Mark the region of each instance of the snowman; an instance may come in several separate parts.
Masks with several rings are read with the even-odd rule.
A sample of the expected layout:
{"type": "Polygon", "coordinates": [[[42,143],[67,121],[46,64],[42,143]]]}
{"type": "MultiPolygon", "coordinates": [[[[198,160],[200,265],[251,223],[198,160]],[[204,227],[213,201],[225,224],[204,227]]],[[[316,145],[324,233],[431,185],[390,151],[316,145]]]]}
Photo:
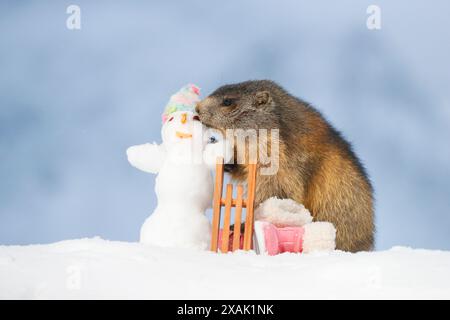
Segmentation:
{"type": "Polygon", "coordinates": [[[127,151],[128,160],[132,166],[149,173],[157,174],[155,185],[155,190],[157,198],[157,206],[153,213],[146,220],[141,228],[140,237],[141,243],[167,247],[180,247],[207,250],[210,240],[210,223],[204,212],[212,205],[213,191],[213,182],[211,170],[215,163],[218,156],[226,157],[231,154],[229,145],[222,139],[220,133],[211,129],[207,129],[200,121],[194,110],[196,103],[200,100],[198,87],[194,85],[187,85],[171,97],[163,115],[162,138],[162,144],[150,143],[130,147],[127,151]]]}

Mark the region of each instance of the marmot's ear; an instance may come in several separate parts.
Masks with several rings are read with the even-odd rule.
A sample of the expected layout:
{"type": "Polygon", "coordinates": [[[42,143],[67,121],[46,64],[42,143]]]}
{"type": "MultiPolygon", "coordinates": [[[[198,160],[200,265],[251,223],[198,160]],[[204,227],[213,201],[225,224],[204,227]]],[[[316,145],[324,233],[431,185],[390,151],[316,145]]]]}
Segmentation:
{"type": "Polygon", "coordinates": [[[257,105],[263,105],[267,104],[271,101],[271,97],[269,92],[267,91],[258,91],[255,96],[255,100],[257,105]]]}

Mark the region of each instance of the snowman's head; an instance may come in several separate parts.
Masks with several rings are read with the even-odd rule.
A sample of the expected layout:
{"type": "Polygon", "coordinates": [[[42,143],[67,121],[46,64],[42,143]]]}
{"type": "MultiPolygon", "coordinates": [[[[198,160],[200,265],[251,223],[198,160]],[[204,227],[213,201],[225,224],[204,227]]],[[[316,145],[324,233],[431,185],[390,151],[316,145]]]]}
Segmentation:
{"type": "Polygon", "coordinates": [[[195,112],[187,111],[178,111],[170,114],[165,121],[162,128],[162,137],[163,143],[167,146],[174,144],[189,143],[193,143],[197,140],[201,143],[203,136],[204,127],[200,121],[199,117],[195,112]]]}
{"type": "Polygon", "coordinates": [[[200,153],[204,144],[204,127],[195,111],[195,106],[200,100],[200,89],[196,86],[192,84],[188,84],[183,87],[177,92],[171,96],[162,115],[163,126],[162,129],[162,139],[165,146],[173,151],[172,147],[177,146],[177,152],[181,150],[185,153],[200,153]]]}

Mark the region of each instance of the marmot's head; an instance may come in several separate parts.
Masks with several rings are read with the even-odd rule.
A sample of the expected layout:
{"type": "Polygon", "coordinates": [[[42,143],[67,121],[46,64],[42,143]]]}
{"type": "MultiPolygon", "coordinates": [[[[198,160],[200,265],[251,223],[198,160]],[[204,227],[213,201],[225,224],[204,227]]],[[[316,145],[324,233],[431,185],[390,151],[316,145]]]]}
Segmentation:
{"type": "Polygon", "coordinates": [[[257,81],[250,81],[234,84],[226,85],[219,88],[206,98],[198,103],[196,109],[202,122],[206,125],[214,128],[223,130],[228,129],[269,129],[278,127],[278,118],[276,114],[276,97],[283,89],[273,82],[268,80],[259,80],[257,81]]]}

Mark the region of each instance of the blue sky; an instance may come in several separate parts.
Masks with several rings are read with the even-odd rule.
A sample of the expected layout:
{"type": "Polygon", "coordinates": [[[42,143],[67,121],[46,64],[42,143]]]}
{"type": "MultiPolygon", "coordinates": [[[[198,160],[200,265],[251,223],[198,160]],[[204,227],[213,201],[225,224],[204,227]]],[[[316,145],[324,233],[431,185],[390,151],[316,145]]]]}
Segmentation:
{"type": "Polygon", "coordinates": [[[450,89],[449,2],[436,0],[431,7],[426,1],[376,1],[381,8],[382,30],[372,31],[366,28],[366,9],[372,1],[251,1],[200,1],[145,2],[137,1],[2,1],[0,9],[0,244],[46,243],[71,238],[99,236],[113,240],[137,241],[140,226],[155,206],[154,176],[137,171],[127,163],[125,151],[128,146],[149,141],[160,141],[160,115],[170,95],[187,82],[197,83],[205,96],[220,85],[251,79],[273,79],[293,94],[313,103],[351,142],[368,170],[376,191],[377,249],[385,249],[397,245],[450,250],[450,89]],[[82,29],[74,31],[66,28],[66,7],[75,3],[81,7],[82,29]]]}

